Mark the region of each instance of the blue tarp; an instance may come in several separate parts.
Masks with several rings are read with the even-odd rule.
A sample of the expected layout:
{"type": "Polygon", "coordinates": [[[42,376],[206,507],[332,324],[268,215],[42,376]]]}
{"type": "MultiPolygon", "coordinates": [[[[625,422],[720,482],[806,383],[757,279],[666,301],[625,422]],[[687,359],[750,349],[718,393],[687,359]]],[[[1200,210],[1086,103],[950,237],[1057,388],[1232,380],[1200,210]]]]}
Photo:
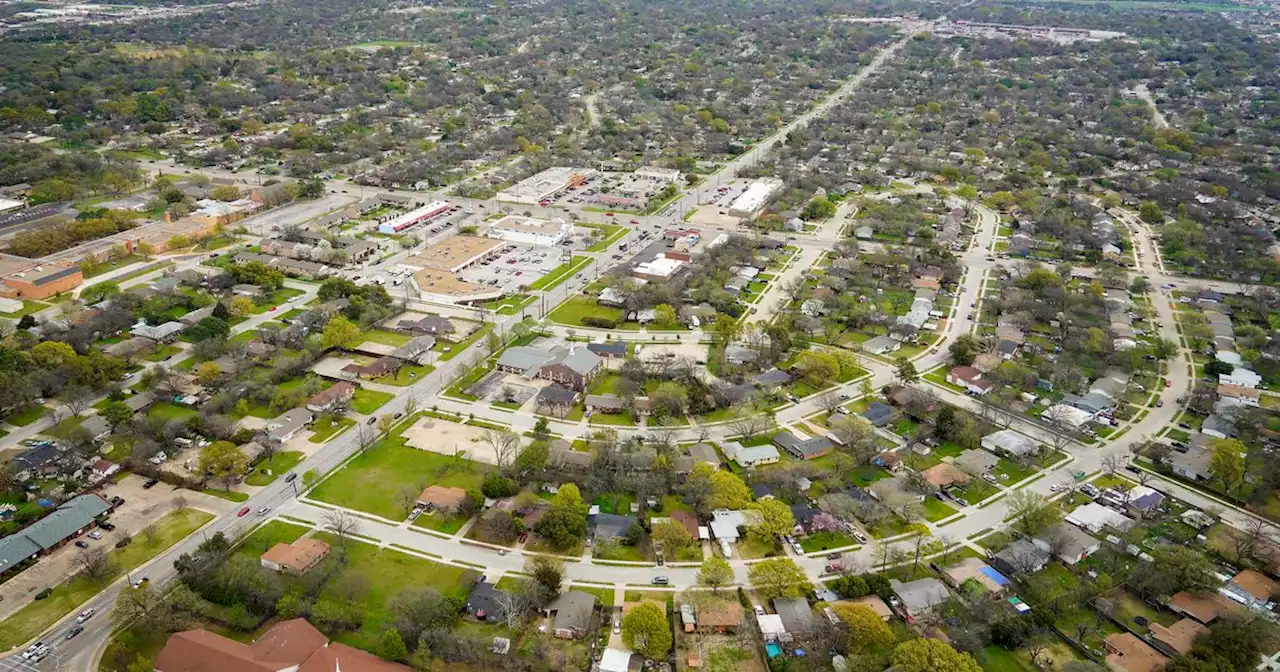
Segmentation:
{"type": "Polygon", "coordinates": [[[985,576],[1001,586],[1006,586],[1010,584],[1010,580],[991,567],[987,566],[988,567],[982,567],[980,570],[985,576]]]}

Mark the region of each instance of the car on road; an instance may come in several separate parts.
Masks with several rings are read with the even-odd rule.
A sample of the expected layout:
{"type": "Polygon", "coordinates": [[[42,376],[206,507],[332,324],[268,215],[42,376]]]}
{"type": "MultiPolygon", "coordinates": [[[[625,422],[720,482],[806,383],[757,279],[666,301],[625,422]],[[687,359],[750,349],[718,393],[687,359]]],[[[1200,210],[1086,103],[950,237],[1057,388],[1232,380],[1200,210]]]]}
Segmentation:
{"type": "Polygon", "coordinates": [[[30,660],[44,646],[43,642],[36,642],[23,651],[21,655],[23,659],[30,660]]]}
{"type": "Polygon", "coordinates": [[[613,634],[621,634],[621,621],[615,617],[613,624],[613,634]]]}
{"type": "Polygon", "coordinates": [[[1156,405],[1157,408],[1163,407],[1164,403],[1163,404],[1163,400],[1157,400],[1156,405]]]}
{"type": "Polygon", "coordinates": [[[610,217],[614,217],[616,213],[612,212],[607,212],[606,211],[605,216],[610,217]]]}
{"type": "Polygon", "coordinates": [[[142,577],[133,581],[132,586],[135,589],[139,589],[143,586],[149,583],[149,577],[142,577]]]}
{"type": "Polygon", "coordinates": [[[265,506],[259,508],[256,512],[256,516],[265,516],[269,512],[270,508],[265,506]]]}
{"type": "Polygon", "coordinates": [[[369,417],[366,424],[371,425],[375,424],[377,420],[377,418],[372,416],[370,417],[369,417]]]}
{"type": "Polygon", "coordinates": [[[794,551],[796,555],[804,555],[804,551],[802,547],[798,543],[792,542],[791,545],[792,550],[794,551]]]}
{"type": "Polygon", "coordinates": [[[632,224],[638,224],[640,223],[638,219],[634,219],[634,218],[629,222],[632,224]]]}
{"type": "Polygon", "coordinates": [[[1166,380],[1164,385],[1166,388],[1170,388],[1172,385],[1171,381],[1170,380],[1166,380]]]}
{"type": "Polygon", "coordinates": [[[397,419],[397,420],[403,417],[405,413],[401,412],[398,412],[394,414],[393,419],[397,419]]]}
{"type": "Polygon", "coordinates": [[[86,609],[79,614],[76,619],[77,623],[83,623],[90,619],[96,612],[94,608],[86,609]]]}
{"type": "Polygon", "coordinates": [[[284,479],[286,483],[290,483],[297,479],[297,474],[291,471],[284,479]]]}
{"type": "Polygon", "coordinates": [[[860,531],[855,530],[852,535],[861,543],[867,543],[868,539],[865,534],[860,531]]]}
{"type": "Polygon", "coordinates": [[[64,638],[68,640],[72,639],[78,635],[84,630],[83,626],[77,625],[68,630],[65,635],[64,638]]]}
{"type": "Polygon", "coordinates": [[[237,512],[237,517],[242,517],[246,515],[250,512],[251,508],[246,506],[237,512]]]}
{"type": "Polygon", "coordinates": [[[74,545],[79,548],[84,549],[89,548],[89,544],[83,540],[77,540],[74,545]]]}
{"type": "Polygon", "coordinates": [[[669,578],[665,576],[656,576],[652,578],[651,583],[653,585],[669,585],[669,578]]]}

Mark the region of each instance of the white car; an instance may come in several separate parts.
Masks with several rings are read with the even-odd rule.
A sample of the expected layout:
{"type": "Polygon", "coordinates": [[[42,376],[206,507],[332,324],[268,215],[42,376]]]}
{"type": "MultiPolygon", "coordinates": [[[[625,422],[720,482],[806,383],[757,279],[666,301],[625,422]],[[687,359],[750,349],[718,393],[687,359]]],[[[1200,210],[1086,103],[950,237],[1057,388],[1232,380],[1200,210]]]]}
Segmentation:
{"type": "Polygon", "coordinates": [[[96,612],[92,607],[83,611],[78,615],[76,619],[77,623],[83,623],[90,619],[96,612]]]}
{"type": "Polygon", "coordinates": [[[767,615],[763,607],[759,605],[754,605],[754,611],[757,616],[762,616],[767,615]]]}
{"type": "Polygon", "coordinates": [[[265,516],[269,512],[270,508],[268,507],[261,507],[256,511],[256,515],[261,516],[265,516]]]}

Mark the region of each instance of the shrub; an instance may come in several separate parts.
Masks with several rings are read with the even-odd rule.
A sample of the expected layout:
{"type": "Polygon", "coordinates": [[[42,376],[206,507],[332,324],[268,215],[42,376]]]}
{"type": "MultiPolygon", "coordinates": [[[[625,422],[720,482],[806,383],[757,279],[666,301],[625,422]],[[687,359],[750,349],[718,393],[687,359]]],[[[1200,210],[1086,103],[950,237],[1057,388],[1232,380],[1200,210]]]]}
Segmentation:
{"type": "Polygon", "coordinates": [[[594,327],[608,329],[612,329],[617,327],[618,321],[613,319],[602,317],[588,315],[590,316],[584,316],[581,321],[584,326],[594,327]]]}
{"type": "Polygon", "coordinates": [[[48,597],[52,594],[52,588],[45,588],[45,589],[36,594],[34,597],[35,600],[42,600],[48,597]]]}
{"type": "Polygon", "coordinates": [[[496,499],[513,496],[519,492],[519,485],[512,478],[494,475],[486,478],[482,485],[482,492],[487,497],[496,499]]]}

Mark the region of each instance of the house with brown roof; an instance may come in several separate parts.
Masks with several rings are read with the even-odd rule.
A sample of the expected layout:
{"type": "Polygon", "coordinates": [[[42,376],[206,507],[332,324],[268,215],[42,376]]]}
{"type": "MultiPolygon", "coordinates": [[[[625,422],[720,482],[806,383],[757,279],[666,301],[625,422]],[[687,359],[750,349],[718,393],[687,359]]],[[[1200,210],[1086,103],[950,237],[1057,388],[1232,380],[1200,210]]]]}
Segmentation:
{"type": "Polygon", "coordinates": [[[349,375],[366,379],[372,379],[397,373],[403,364],[402,360],[389,356],[384,356],[368,364],[351,363],[342,368],[342,372],[349,375]]]}
{"type": "Polygon", "coordinates": [[[448,512],[457,511],[466,498],[466,491],[460,488],[431,485],[424,489],[418,498],[418,503],[428,508],[448,512]]]}
{"type": "Polygon", "coordinates": [[[317,393],[308,398],[307,409],[317,413],[325,413],[340,408],[345,408],[351,401],[357,388],[355,384],[348,381],[341,381],[317,393]]]}
{"type": "Polygon", "coordinates": [[[1122,672],[1154,672],[1165,664],[1168,659],[1130,632],[1110,634],[1104,641],[1108,654],[1106,658],[1107,665],[1114,670],[1122,672]]]}
{"type": "Polygon", "coordinates": [[[723,633],[732,632],[741,626],[743,617],[743,607],[737,599],[722,599],[720,600],[711,600],[696,609],[696,631],[702,633],[723,633]]]}
{"type": "Polygon", "coordinates": [[[889,621],[892,617],[892,611],[882,598],[875,594],[852,600],[842,600],[841,603],[846,603],[865,607],[870,609],[880,617],[882,621],[889,621]]]}
{"type": "Polygon", "coordinates": [[[958,485],[963,486],[971,480],[970,476],[949,463],[941,463],[921,472],[921,476],[929,483],[935,487],[942,489],[958,485]]]}
{"type": "Polygon", "coordinates": [[[371,654],[337,643],[329,643],[326,636],[305,620],[299,618],[278,623],[250,645],[226,638],[203,629],[173,633],[155,659],[154,668],[157,672],[277,672],[285,670],[300,672],[333,672],[340,670],[351,672],[410,672],[408,667],[379,658],[371,654]]]}
{"type": "Polygon", "coordinates": [[[988,392],[994,385],[992,381],[984,379],[981,371],[971,366],[958,366],[951,369],[947,374],[946,381],[951,384],[964,388],[969,393],[975,395],[982,395],[988,392]]]}
{"type": "Polygon", "coordinates": [[[291,543],[278,543],[261,556],[260,562],[262,566],[272,570],[294,575],[303,575],[320,563],[330,552],[330,545],[318,539],[301,539],[291,543]]]}
{"type": "Polygon", "coordinates": [[[1280,593],[1280,584],[1266,576],[1254,570],[1247,569],[1240,572],[1227,583],[1224,589],[1237,597],[1242,604],[1253,607],[1259,607],[1270,601],[1275,596],[1280,593]]]}
{"type": "Polygon", "coordinates": [[[1208,625],[1221,616],[1239,608],[1237,605],[1216,592],[1199,595],[1182,591],[1173,595],[1166,604],[1170,610],[1180,615],[1191,618],[1204,625],[1208,625]]]}
{"type": "Polygon", "coordinates": [[[1155,622],[1150,623],[1149,628],[1150,635],[1153,645],[1168,655],[1186,654],[1190,651],[1196,638],[1201,634],[1208,631],[1207,627],[1189,618],[1184,618],[1167,627],[1155,622]]]}
{"type": "Polygon", "coordinates": [[[1244,386],[1232,384],[1220,384],[1217,388],[1217,393],[1220,398],[1238,399],[1243,405],[1256,406],[1260,403],[1261,391],[1255,388],[1249,388],[1244,386]]]}

